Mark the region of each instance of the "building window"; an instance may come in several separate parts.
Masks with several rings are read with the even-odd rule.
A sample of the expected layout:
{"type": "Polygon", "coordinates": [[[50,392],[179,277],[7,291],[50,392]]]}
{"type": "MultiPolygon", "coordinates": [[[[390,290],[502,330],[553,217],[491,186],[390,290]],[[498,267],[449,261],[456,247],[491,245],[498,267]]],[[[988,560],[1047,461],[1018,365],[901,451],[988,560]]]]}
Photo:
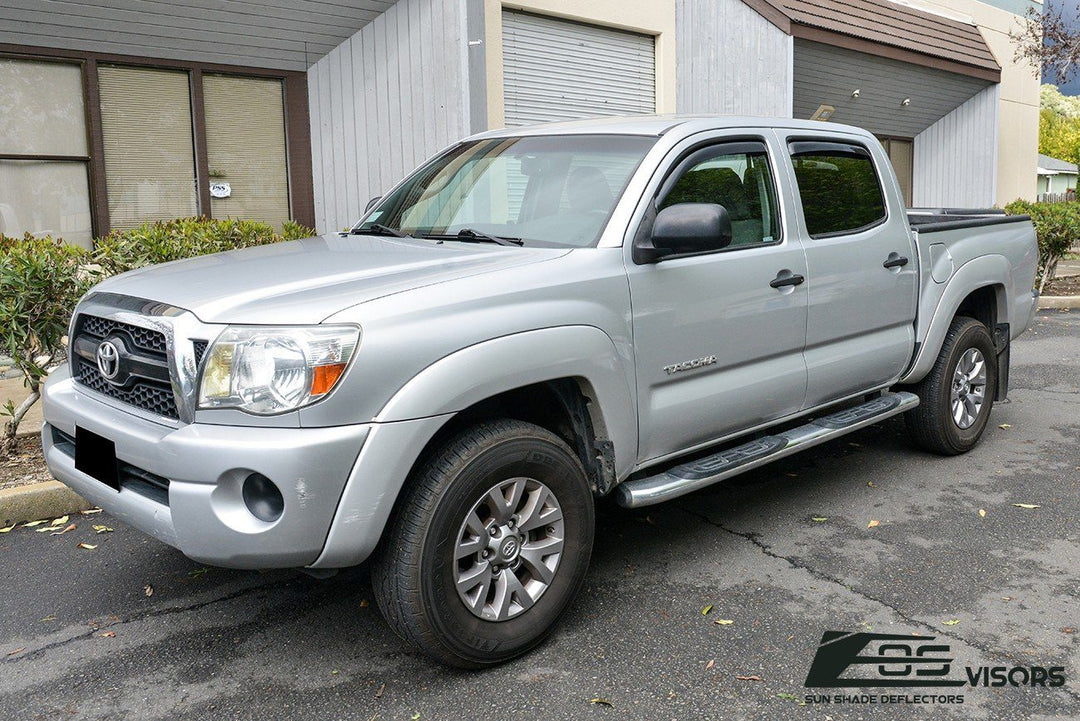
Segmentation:
{"type": "Polygon", "coordinates": [[[111,227],[128,230],[147,221],[193,216],[198,214],[189,76],[188,72],[116,66],[98,66],[101,106],[101,118],[108,203],[111,227]]]}
{"type": "Polygon", "coordinates": [[[40,236],[51,235],[88,247],[92,236],[88,166],[89,162],[82,66],[78,64],[0,58],[0,86],[3,90],[0,115],[0,234],[20,236],[27,232],[40,236]]]}
{"type": "Polygon", "coordinates": [[[203,75],[203,91],[206,125],[209,182],[217,186],[211,194],[211,214],[216,218],[254,218],[279,227],[289,219],[289,201],[283,89],[281,80],[220,75],[203,75]]]}

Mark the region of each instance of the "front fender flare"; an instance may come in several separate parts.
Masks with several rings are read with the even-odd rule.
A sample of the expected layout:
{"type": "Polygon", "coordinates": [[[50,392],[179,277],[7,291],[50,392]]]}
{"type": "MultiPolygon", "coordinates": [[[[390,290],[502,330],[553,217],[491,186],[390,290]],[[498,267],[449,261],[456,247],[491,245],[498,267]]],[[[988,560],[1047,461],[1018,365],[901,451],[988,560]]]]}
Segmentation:
{"type": "Polygon", "coordinates": [[[629,359],[622,356],[612,339],[603,331],[593,326],[576,325],[535,330],[504,336],[469,346],[435,362],[408,381],[385,405],[374,420],[378,423],[394,422],[456,413],[490,397],[521,387],[562,378],[579,378],[585,381],[594,396],[593,415],[598,411],[604,427],[603,434],[614,446],[617,477],[623,478],[636,461],[637,425],[631,377],[627,371],[629,359]]]}

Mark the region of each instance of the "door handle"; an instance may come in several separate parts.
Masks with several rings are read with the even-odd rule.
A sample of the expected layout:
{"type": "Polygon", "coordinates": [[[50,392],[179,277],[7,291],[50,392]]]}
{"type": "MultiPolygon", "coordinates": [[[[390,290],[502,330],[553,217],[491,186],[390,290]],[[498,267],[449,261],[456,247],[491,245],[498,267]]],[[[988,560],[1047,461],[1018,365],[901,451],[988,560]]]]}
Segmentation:
{"type": "Polygon", "coordinates": [[[787,286],[796,286],[802,284],[805,279],[803,275],[798,274],[794,274],[786,270],[779,272],[775,279],[769,282],[770,287],[778,289],[787,286]]]}
{"type": "Polygon", "coordinates": [[[900,256],[897,252],[891,252],[887,259],[883,264],[884,268],[889,269],[896,267],[902,267],[907,265],[909,261],[907,257],[900,256]]]}

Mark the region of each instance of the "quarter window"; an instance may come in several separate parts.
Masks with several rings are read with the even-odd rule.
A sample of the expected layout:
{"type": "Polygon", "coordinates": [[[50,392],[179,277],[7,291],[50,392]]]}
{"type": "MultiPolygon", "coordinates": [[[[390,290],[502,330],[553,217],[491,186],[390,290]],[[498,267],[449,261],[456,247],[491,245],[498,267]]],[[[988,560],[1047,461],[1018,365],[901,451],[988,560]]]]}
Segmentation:
{"type": "Polygon", "coordinates": [[[869,151],[860,145],[836,142],[800,141],[790,144],[790,151],[808,234],[814,238],[857,232],[882,222],[887,214],[882,190],[869,151]]]}
{"type": "Polygon", "coordinates": [[[732,225],[732,247],[766,244],[777,241],[780,235],[775,186],[764,144],[757,142],[739,142],[709,147],[697,151],[684,160],[666,184],[658,210],[681,203],[709,203],[722,205],[727,211],[732,225]]]}

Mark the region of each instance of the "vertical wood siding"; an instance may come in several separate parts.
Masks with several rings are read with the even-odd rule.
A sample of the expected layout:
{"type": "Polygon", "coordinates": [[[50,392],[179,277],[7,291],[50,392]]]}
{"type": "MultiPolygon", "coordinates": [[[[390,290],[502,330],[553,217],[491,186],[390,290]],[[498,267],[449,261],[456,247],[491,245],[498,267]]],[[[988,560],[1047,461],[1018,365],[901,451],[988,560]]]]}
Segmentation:
{"type": "Polygon", "coordinates": [[[471,132],[469,122],[466,16],[464,0],[402,0],[314,64],[308,71],[316,226],[320,232],[336,231],[356,223],[369,199],[385,192],[408,172],[436,152],[471,132]]]}
{"type": "Polygon", "coordinates": [[[999,86],[995,84],[981,91],[917,135],[914,142],[913,204],[917,207],[990,207],[995,203],[996,189],[999,86]]]}
{"type": "Polygon", "coordinates": [[[792,38],[739,0],[676,0],[677,82],[677,110],[681,113],[706,113],[792,117],[792,38]]]}

